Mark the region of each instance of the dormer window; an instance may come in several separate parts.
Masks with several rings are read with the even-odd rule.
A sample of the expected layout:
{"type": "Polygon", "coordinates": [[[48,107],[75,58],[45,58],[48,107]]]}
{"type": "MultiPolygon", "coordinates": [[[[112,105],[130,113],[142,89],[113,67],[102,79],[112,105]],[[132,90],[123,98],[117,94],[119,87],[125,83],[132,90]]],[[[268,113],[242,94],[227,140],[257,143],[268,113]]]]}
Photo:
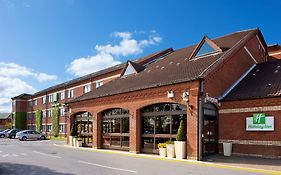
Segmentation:
{"type": "Polygon", "coordinates": [[[145,68],[141,65],[130,61],[128,61],[121,74],[121,77],[126,77],[133,74],[136,74],[143,70],[145,68]]]}
{"type": "Polygon", "coordinates": [[[216,45],[213,41],[209,39],[205,36],[203,38],[196,47],[192,54],[191,53],[190,59],[202,57],[210,55],[215,53],[222,52],[221,48],[216,45]]]}

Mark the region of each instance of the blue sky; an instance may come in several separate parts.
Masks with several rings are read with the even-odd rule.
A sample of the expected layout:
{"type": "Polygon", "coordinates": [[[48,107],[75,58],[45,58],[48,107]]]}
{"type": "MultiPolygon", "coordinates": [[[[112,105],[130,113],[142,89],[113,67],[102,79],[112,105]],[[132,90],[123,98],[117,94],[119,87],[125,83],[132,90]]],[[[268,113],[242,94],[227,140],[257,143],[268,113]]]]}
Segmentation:
{"type": "Polygon", "coordinates": [[[10,111],[10,97],[25,92],[31,93],[37,90],[41,90],[50,86],[76,77],[94,71],[157,51],[170,47],[177,49],[199,42],[204,34],[211,38],[241,30],[259,27],[263,34],[267,43],[281,43],[281,25],[280,21],[281,17],[280,9],[281,1],[268,1],[264,0],[248,1],[243,0],[229,1],[177,1],[143,0],[139,1],[125,0],[105,0],[101,1],[87,0],[0,0],[0,112],[10,111]]]}

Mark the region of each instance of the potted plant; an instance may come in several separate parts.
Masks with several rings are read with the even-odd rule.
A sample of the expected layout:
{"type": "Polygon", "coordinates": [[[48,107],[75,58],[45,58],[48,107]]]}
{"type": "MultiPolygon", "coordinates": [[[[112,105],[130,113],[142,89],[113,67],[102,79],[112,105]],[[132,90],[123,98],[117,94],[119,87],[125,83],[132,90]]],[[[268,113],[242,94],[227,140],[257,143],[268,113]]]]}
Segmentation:
{"type": "Polygon", "coordinates": [[[83,144],[82,140],[82,139],[83,138],[79,137],[77,139],[77,147],[82,147],[82,142],[83,144]]]}
{"type": "Polygon", "coordinates": [[[176,138],[175,145],[176,158],[178,159],[182,159],[186,158],[186,131],[185,124],[184,120],[181,120],[179,128],[177,134],[176,138]]]}
{"type": "Polygon", "coordinates": [[[159,153],[161,157],[166,157],[167,155],[166,143],[160,143],[157,145],[159,149],[159,153]]]}
{"type": "Polygon", "coordinates": [[[175,150],[174,141],[167,141],[166,143],[167,153],[167,157],[170,158],[174,158],[175,156],[175,150]]]}

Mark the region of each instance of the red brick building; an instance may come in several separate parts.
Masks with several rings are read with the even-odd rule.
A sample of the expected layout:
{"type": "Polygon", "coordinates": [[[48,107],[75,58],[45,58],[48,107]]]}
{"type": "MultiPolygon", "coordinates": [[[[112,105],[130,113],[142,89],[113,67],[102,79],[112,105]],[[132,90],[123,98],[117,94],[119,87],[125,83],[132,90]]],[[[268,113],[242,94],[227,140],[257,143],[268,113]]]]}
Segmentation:
{"type": "MultiPolygon", "coordinates": [[[[269,69],[267,65],[278,65],[278,61],[268,62],[275,59],[270,55],[262,34],[259,29],[255,29],[237,32],[213,39],[204,36],[198,44],[176,50],[168,49],[134,61],[128,61],[121,65],[96,73],[45,90],[30,96],[27,100],[41,99],[42,95],[46,97],[50,94],[63,92],[67,94],[74,87],[82,87],[74,92],[76,98],[58,101],[62,108],[63,103],[66,111],[60,120],[66,123],[66,133],[70,133],[70,129],[74,126],[83,140],[83,145],[99,149],[115,149],[129,151],[135,153],[158,153],[157,144],[169,140],[175,140],[180,121],[186,120],[187,158],[200,160],[207,155],[220,153],[221,149],[221,143],[227,141],[233,142],[233,153],[237,154],[258,155],[277,157],[280,153],[280,125],[280,114],[278,94],[271,98],[257,95],[254,100],[245,93],[243,99],[237,101],[234,96],[240,92],[239,88],[257,68],[262,69],[269,69]],[[275,123],[273,131],[246,131],[246,121],[259,112],[265,120],[263,114],[274,116],[275,123]],[[109,82],[83,93],[83,83],[96,84],[102,78],[111,77],[109,82]],[[247,113],[239,108],[248,108],[263,107],[259,110],[251,110],[247,113]],[[267,148],[271,144],[273,144],[269,151],[260,153],[261,149],[267,148]],[[255,146],[251,140],[257,141],[255,146]],[[275,110],[268,110],[267,106],[275,110]],[[235,121],[238,125],[232,125],[235,121]],[[248,100],[252,103],[243,102],[248,100]],[[256,104],[255,100],[261,102],[256,104]]],[[[280,92],[280,87],[274,86],[275,92],[280,92]]],[[[40,106],[47,110],[52,106],[51,105],[44,107],[40,106]]],[[[246,89],[251,86],[246,85],[242,88],[246,89]]],[[[256,92],[252,89],[247,89],[251,92],[256,92]]],[[[271,80],[277,82],[278,78],[271,80]]],[[[33,106],[32,112],[37,108],[33,106]]],[[[47,118],[45,124],[50,122],[47,118]]]]}

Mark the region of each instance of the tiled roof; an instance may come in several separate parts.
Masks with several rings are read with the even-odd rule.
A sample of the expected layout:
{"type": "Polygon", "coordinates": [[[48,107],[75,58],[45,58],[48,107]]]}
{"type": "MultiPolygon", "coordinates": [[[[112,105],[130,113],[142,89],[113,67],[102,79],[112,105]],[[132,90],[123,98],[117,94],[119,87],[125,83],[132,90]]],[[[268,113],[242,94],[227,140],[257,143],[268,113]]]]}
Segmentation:
{"type": "Polygon", "coordinates": [[[260,30],[256,29],[252,30],[248,30],[234,33],[221,37],[211,40],[221,48],[222,52],[197,59],[188,59],[193,52],[196,46],[194,45],[181,49],[175,51],[169,54],[165,57],[147,65],[144,70],[136,74],[130,75],[132,76],[118,78],[94,90],[75,99],[71,102],[79,101],[106,96],[133,91],[155,87],[160,86],[173,84],[182,82],[191,81],[200,78],[204,78],[208,73],[210,71],[219,64],[221,60],[237,46],[243,41],[250,35],[255,34],[260,30]]]}
{"type": "MultiPolygon", "coordinates": [[[[124,63],[104,69],[78,78],[62,83],[45,89],[35,93],[35,94],[32,95],[35,96],[46,93],[50,92],[50,91],[65,87],[78,82],[86,80],[92,78],[98,77],[98,76],[112,72],[123,69],[125,67],[126,63],[124,63]]],[[[152,54],[139,58],[132,61],[134,63],[139,63],[144,64],[151,60],[152,59],[158,56],[160,56],[169,52],[173,49],[169,48],[168,49],[162,50],[158,52],[152,54]]]]}
{"type": "Polygon", "coordinates": [[[11,118],[11,113],[0,113],[0,119],[6,119],[11,118]]]}
{"type": "Polygon", "coordinates": [[[281,60],[275,60],[277,61],[272,61],[258,64],[253,70],[249,72],[243,80],[223,99],[223,101],[231,101],[235,100],[252,99],[270,97],[274,97],[281,96],[281,60]]]}
{"type": "Polygon", "coordinates": [[[13,99],[19,98],[22,99],[27,99],[33,95],[24,93],[22,94],[21,94],[12,98],[13,99]]]}

